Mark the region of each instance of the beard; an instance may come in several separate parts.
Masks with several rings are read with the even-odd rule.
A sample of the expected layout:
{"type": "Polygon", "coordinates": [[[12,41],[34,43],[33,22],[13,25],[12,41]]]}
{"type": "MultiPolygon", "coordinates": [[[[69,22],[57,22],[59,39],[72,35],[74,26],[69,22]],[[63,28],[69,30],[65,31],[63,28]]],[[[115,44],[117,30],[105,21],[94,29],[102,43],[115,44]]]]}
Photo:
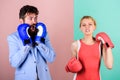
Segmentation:
{"type": "Polygon", "coordinates": [[[33,42],[34,42],[35,37],[37,34],[38,30],[35,26],[37,25],[34,24],[29,26],[31,27],[28,29],[28,32],[33,42]]]}

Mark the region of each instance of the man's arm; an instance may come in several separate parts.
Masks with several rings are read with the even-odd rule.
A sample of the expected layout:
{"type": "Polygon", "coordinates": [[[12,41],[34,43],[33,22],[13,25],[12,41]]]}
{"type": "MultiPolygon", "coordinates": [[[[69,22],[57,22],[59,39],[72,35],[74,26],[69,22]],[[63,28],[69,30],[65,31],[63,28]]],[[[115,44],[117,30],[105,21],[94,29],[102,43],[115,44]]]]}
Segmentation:
{"type": "Polygon", "coordinates": [[[41,54],[46,60],[46,61],[51,62],[53,62],[56,56],[56,55],[52,46],[49,39],[48,34],[47,34],[45,38],[45,44],[44,44],[41,42],[39,42],[37,47],[41,54]]]}
{"type": "Polygon", "coordinates": [[[9,53],[9,61],[12,66],[16,68],[20,66],[24,61],[28,54],[31,48],[31,47],[27,45],[25,46],[21,46],[21,48],[18,44],[20,43],[20,40],[19,40],[17,35],[15,34],[11,34],[13,35],[8,36],[7,41],[8,39],[9,53]]]}

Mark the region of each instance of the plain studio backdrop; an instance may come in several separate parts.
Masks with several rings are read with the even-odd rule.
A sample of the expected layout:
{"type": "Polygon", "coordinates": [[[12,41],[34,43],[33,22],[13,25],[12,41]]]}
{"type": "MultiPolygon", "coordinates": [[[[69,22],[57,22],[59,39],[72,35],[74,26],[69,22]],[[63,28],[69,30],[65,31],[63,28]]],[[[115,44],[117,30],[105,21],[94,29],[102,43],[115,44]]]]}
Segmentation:
{"type": "Polygon", "coordinates": [[[120,8],[119,10],[120,6],[120,0],[74,0],[74,40],[75,40],[79,39],[83,37],[83,35],[80,31],[79,28],[79,24],[81,17],[83,17],[85,15],[89,15],[93,17],[96,21],[97,23],[97,27],[94,33],[94,37],[98,32],[102,32],[102,31],[107,33],[113,42],[115,46],[112,51],[113,53],[113,55],[114,61],[112,70],[108,70],[105,66],[103,62],[103,58],[102,60],[100,69],[101,79],[102,80],[120,80],[120,8]]]}
{"type": "Polygon", "coordinates": [[[71,73],[67,73],[65,70],[65,66],[71,56],[71,51],[70,49],[72,41],[75,40],[82,38],[83,34],[80,32],[79,27],[79,22],[81,17],[85,15],[89,15],[93,17],[94,17],[97,22],[97,28],[93,35],[95,35],[99,32],[103,31],[107,33],[111,38],[115,46],[113,50],[113,54],[114,60],[113,69],[111,70],[106,69],[102,60],[101,67],[100,71],[102,80],[120,80],[120,75],[119,77],[120,69],[120,50],[120,22],[120,9],[119,11],[120,5],[120,1],[118,0],[69,0],[8,0],[0,0],[0,80],[14,80],[14,68],[12,68],[9,62],[9,52],[7,40],[7,36],[13,32],[15,32],[19,23],[19,9],[24,5],[32,5],[36,6],[39,10],[40,13],[37,20],[46,24],[50,39],[52,46],[53,46],[57,56],[55,60],[52,64],[48,64],[50,69],[50,70],[53,80],[72,80],[73,76],[73,74],[71,73]]]}
{"type": "Polygon", "coordinates": [[[57,56],[56,57],[55,61],[51,64],[48,64],[50,69],[50,70],[53,80],[72,80],[72,74],[70,73],[66,73],[65,68],[65,66],[67,62],[71,55],[70,47],[71,43],[73,40],[73,4],[73,0],[35,0],[0,0],[0,38],[0,76],[0,80],[14,80],[14,68],[12,67],[11,66],[9,62],[9,52],[7,40],[7,36],[13,32],[15,32],[19,23],[19,9],[24,5],[31,5],[36,6],[39,10],[39,12],[38,21],[42,22],[46,24],[50,39],[52,46],[53,46],[57,56]]]}

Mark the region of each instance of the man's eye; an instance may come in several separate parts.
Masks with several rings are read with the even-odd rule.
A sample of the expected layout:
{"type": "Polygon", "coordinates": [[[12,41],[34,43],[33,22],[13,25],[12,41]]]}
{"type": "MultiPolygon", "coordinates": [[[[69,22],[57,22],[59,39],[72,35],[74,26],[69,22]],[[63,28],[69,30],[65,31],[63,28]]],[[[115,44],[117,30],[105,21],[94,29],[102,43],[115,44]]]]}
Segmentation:
{"type": "Polygon", "coordinates": [[[32,20],[32,18],[29,19],[32,20]]]}
{"type": "Polygon", "coordinates": [[[32,20],[32,18],[30,17],[27,19],[32,20]]]}
{"type": "Polygon", "coordinates": [[[37,21],[37,17],[35,17],[34,20],[37,21]]]}

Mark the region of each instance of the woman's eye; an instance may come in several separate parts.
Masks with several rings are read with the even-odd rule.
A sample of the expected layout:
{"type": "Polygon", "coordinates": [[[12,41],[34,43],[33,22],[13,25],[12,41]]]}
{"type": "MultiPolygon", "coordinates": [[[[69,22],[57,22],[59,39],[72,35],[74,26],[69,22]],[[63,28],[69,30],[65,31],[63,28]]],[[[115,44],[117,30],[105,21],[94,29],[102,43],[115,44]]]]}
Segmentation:
{"type": "Polygon", "coordinates": [[[86,26],[84,23],[82,26],[86,26]]]}
{"type": "Polygon", "coordinates": [[[93,24],[88,24],[91,26],[93,24]]]}

